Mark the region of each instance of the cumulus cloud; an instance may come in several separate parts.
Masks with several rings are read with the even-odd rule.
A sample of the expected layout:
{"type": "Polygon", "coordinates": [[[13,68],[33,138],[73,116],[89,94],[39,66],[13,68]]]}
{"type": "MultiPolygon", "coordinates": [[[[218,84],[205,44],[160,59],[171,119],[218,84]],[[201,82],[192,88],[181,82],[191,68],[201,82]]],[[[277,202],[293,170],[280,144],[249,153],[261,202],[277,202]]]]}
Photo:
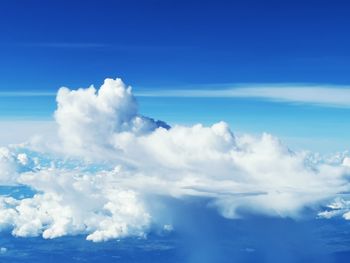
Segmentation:
{"type": "MultiPolygon", "coordinates": [[[[57,95],[57,107],[55,118],[58,126],[59,138],[45,143],[45,147],[40,148],[41,141],[36,141],[21,148],[4,150],[0,158],[0,165],[3,169],[2,182],[14,182],[34,189],[36,193],[31,197],[20,199],[4,196],[0,200],[0,226],[11,229],[15,236],[32,236],[41,235],[45,238],[53,238],[70,234],[86,234],[88,240],[100,241],[132,235],[145,236],[153,224],[161,222],[163,231],[173,230],[171,222],[160,220],[161,216],[157,209],[152,209],[152,202],[166,198],[204,198],[225,217],[234,218],[242,216],[242,211],[265,214],[270,216],[301,217],[303,209],[307,207],[316,209],[331,202],[338,196],[350,190],[348,176],[350,172],[349,158],[345,153],[329,158],[322,158],[314,154],[302,152],[293,152],[276,138],[267,133],[257,137],[248,135],[235,136],[226,122],[220,122],[208,127],[199,124],[188,127],[176,125],[170,128],[167,124],[139,114],[136,101],[131,91],[120,79],[107,79],[98,91],[93,87],[75,90],[61,88],[57,95]],[[32,149],[45,149],[37,153],[32,149]]],[[[318,216],[329,217],[339,214],[348,220],[347,200],[343,200],[340,205],[332,205],[328,210],[319,212],[318,216]]]]}
{"type": "Polygon", "coordinates": [[[29,186],[41,192],[36,194],[31,198],[17,200],[11,197],[4,197],[0,199],[0,225],[13,227],[12,234],[23,237],[41,235],[45,238],[50,239],[69,234],[87,233],[87,239],[95,242],[132,235],[143,235],[145,227],[149,224],[150,217],[143,207],[142,202],[138,200],[138,194],[130,190],[124,190],[113,184],[107,183],[111,178],[94,175],[83,175],[76,172],[48,169],[36,173],[30,172],[21,176],[19,182],[29,186]]]}
{"type": "Polygon", "coordinates": [[[64,144],[66,151],[73,153],[79,153],[84,154],[87,152],[93,152],[101,150],[103,148],[109,148],[111,144],[111,138],[115,133],[128,132],[139,134],[150,132],[160,126],[168,128],[165,123],[145,117],[139,115],[136,101],[131,92],[131,87],[127,87],[120,79],[106,79],[98,91],[92,86],[86,89],[70,90],[64,87],[59,90],[57,96],[57,109],[55,113],[55,119],[59,127],[59,133],[64,144]]]}
{"type": "Polygon", "coordinates": [[[20,162],[17,158],[15,154],[8,148],[4,147],[0,147],[0,183],[3,185],[10,185],[16,183],[16,180],[18,176],[17,167],[17,162],[20,162]]]}

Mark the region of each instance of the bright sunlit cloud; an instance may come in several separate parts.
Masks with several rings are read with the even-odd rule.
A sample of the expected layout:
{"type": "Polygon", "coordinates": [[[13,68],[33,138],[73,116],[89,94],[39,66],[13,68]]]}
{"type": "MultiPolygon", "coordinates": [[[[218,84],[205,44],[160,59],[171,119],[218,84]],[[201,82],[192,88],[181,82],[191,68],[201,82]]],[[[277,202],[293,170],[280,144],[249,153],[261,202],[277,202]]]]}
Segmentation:
{"type": "Polygon", "coordinates": [[[85,234],[87,239],[96,242],[129,236],[145,236],[152,226],[161,224],[160,228],[172,229],[171,220],[164,220],[163,212],[153,208],[155,203],[161,203],[168,198],[183,200],[190,198],[207,200],[208,206],[214,208],[223,216],[229,218],[245,217],[242,211],[277,217],[302,218],[305,207],[314,210],[316,216],[327,218],[338,216],[350,219],[348,200],[340,199],[341,194],[350,191],[349,177],[350,172],[349,159],[347,152],[326,157],[304,152],[294,152],[273,136],[265,133],[260,136],[252,136],[247,134],[235,135],[226,122],[219,122],[210,126],[199,124],[187,126],[176,125],[172,127],[165,123],[140,114],[131,87],[126,86],[121,79],[106,79],[99,89],[92,87],[75,90],[63,87],[57,93],[57,108],[54,115],[58,130],[56,135],[40,135],[23,144],[0,148],[0,180],[3,185],[22,185],[34,191],[34,196],[23,198],[0,196],[0,227],[12,230],[12,235],[24,237],[40,235],[49,239],[67,235],[85,234]]]}

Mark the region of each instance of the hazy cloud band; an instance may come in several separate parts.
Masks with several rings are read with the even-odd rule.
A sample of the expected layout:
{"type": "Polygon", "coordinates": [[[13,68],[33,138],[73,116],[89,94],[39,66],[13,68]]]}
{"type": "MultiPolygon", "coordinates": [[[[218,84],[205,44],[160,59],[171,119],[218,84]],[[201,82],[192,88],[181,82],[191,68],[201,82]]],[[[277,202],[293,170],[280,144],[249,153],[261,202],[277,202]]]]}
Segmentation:
{"type": "Polygon", "coordinates": [[[269,100],[281,102],[291,102],[312,104],[331,107],[350,107],[350,86],[286,86],[288,85],[275,86],[277,85],[269,86],[258,85],[254,86],[244,85],[242,86],[237,86],[230,88],[183,89],[160,90],[149,90],[141,92],[136,92],[136,96],[153,97],[181,97],[204,98],[256,98],[265,100],[269,100]]]}

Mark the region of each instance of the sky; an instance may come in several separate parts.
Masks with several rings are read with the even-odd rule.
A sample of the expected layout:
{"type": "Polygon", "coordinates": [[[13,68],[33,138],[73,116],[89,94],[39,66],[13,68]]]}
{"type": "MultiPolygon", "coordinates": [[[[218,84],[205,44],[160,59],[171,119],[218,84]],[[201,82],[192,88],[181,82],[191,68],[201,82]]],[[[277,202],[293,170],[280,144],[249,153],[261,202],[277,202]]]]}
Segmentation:
{"type": "Polygon", "coordinates": [[[349,37],[347,31],[349,22],[347,1],[192,1],[93,1],[50,1],[50,4],[40,0],[22,1],[6,1],[2,1],[1,24],[1,90],[27,90],[54,91],[62,85],[77,87],[101,82],[105,78],[117,75],[136,87],[149,87],[163,89],[173,86],[200,84],[245,83],[291,83],[349,84],[349,37]]]}
{"type": "MultiPolygon", "coordinates": [[[[127,84],[133,86],[135,94],[162,94],[175,90],[179,91],[163,99],[152,96],[138,98],[140,106],[145,113],[166,120],[171,123],[192,124],[199,122],[210,124],[222,120],[229,122],[237,131],[255,133],[270,132],[284,139],[291,147],[326,152],[344,150],[350,143],[347,133],[350,127],[347,119],[349,104],[349,37],[346,33],[350,19],[347,13],[348,1],[140,1],[49,1],[5,1],[1,2],[0,67],[0,119],[50,120],[55,107],[55,94],[61,85],[73,88],[99,86],[105,78],[121,77],[127,84]],[[294,93],[305,95],[307,99],[287,100],[274,96],[275,90],[262,97],[252,94],[246,97],[216,96],[222,89],[260,87],[276,87],[278,92],[287,86],[299,88],[294,93]],[[346,94],[334,94],[335,100],[344,99],[339,103],[325,102],[319,107],[317,97],[320,93],[315,87],[327,87],[320,97],[332,97],[332,91],[336,89],[345,90],[346,94]],[[212,91],[205,99],[198,96],[181,96],[183,90],[212,91]],[[193,104],[198,105],[196,110],[184,110],[193,104]],[[316,101],[309,98],[316,97],[316,101]]],[[[4,136],[0,142],[8,143],[4,136]]]]}
{"type": "Polygon", "coordinates": [[[113,262],[117,259],[123,262],[269,262],[349,262],[350,182],[350,37],[348,33],[350,22],[348,1],[296,1],[248,0],[244,1],[98,0],[77,1],[3,0],[0,4],[0,262],[113,262]]]}

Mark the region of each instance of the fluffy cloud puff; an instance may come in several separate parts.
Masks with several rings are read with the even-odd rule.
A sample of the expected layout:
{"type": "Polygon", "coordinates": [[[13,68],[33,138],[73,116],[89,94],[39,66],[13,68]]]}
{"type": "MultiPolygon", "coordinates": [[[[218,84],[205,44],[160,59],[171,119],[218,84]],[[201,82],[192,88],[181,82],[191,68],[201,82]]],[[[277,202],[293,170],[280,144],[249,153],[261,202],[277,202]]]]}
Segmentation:
{"type": "MultiPolygon", "coordinates": [[[[349,157],[342,155],[329,159],[320,158],[311,154],[293,152],[268,133],[256,138],[248,135],[235,136],[225,122],[220,122],[208,127],[199,124],[191,127],[175,126],[171,128],[165,123],[140,115],[130,87],[126,87],[120,79],[107,79],[98,91],[93,87],[75,90],[61,88],[57,95],[58,106],[55,114],[59,135],[56,141],[46,143],[46,156],[57,156],[49,165],[22,154],[14,155],[8,152],[0,156],[0,164],[7,169],[3,181],[10,181],[25,185],[38,191],[33,197],[21,199],[2,197],[0,201],[0,226],[11,227],[14,235],[21,236],[42,235],[45,239],[70,234],[86,234],[88,240],[100,241],[132,235],[144,236],[153,222],[158,222],[159,214],[151,209],[153,199],[166,197],[181,198],[189,197],[210,199],[210,205],[216,207],[223,216],[230,218],[240,217],[242,210],[274,216],[299,217],[304,207],[315,207],[330,202],[341,193],[349,191],[348,175],[350,171],[349,157]],[[17,166],[27,166],[26,170],[18,171],[17,166]]],[[[327,210],[318,216],[328,217],[337,214],[327,210]]],[[[342,215],[347,220],[347,206],[343,205],[342,215]]]]}
{"type": "Polygon", "coordinates": [[[137,134],[143,134],[152,131],[160,126],[168,127],[165,123],[141,116],[138,113],[137,104],[135,99],[131,92],[131,87],[127,87],[120,79],[106,79],[98,91],[92,86],[86,89],[70,90],[64,87],[60,88],[57,95],[57,109],[55,113],[55,119],[59,128],[59,134],[63,140],[65,151],[75,154],[82,154],[98,152],[103,149],[109,149],[111,137],[116,133],[125,132],[131,132],[137,134]]]}
{"type": "Polygon", "coordinates": [[[16,184],[16,181],[19,175],[19,172],[24,171],[23,169],[28,163],[28,158],[26,154],[24,153],[17,154],[9,148],[4,147],[0,147],[0,185],[11,185],[16,184]]]}
{"type": "Polygon", "coordinates": [[[45,238],[54,238],[69,234],[87,233],[87,239],[95,242],[132,235],[144,236],[144,230],[149,224],[150,216],[144,209],[142,202],[138,200],[138,194],[130,190],[124,190],[113,184],[109,184],[110,178],[106,177],[101,178],[102,175],[83,175],[78,173],[66,172],[62,170],[48,169],[36,173],[30,172],[22,175],[19,182],[42,192],[36,194],[31,198],[17,200],[11,197],[4,197],[0,199],[0,225],[13,227],[13,235],[24,237],[41,235],[45,238]]]}

